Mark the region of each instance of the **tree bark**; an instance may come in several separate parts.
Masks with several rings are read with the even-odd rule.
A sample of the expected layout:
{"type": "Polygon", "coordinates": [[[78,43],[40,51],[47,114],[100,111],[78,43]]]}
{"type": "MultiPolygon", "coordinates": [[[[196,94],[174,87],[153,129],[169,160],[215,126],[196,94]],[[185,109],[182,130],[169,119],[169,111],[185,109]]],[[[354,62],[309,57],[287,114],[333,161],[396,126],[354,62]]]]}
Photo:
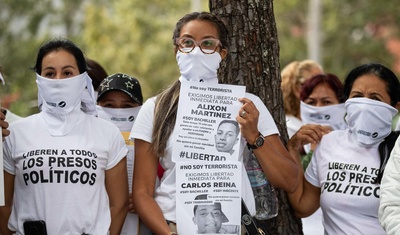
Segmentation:
{"type": "MultiPolygon", "coordinates": [[[[229,32],[229,36],[230,44],[228,48],[228,57],[221,65],[219,73],[222,82],[228,84],[245,85],[248,92],[258,95],[266,105],[274,119],[277,126],[281,134],[282,141],[286,144],[288,139],[284,113],[282,96],[280,86],[281,82],[279,60],[279,45],[273,9],[273,0],[245,0],[241,1],[231,0],[209,0],[210,12],[216,15],[223,20],[229,32]]],[[[301,220],[295,217],[291,208],[288,202],[287,195],[283,190],[278,190],[278,196],[280,203],[278,216],[276,218],[264,221],[257,221],[260,227],[268,234],[303,234],[302,229],[301,220]]]]}

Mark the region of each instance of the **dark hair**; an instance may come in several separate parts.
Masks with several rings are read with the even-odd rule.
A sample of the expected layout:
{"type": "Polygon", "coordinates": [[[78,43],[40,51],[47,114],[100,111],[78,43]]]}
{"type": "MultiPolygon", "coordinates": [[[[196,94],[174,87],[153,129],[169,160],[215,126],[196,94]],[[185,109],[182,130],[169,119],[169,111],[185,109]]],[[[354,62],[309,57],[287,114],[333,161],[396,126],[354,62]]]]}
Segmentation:
{"type": "Polygon", "coordinates": [[[391,155],[391,152],[400,134],[400,131],[393,131],[386,137],[385,137],[384,141],[380,143],[378,147],[378,151],[380,156],[380,164],[379,171],[377,175],[377,177],[374,182],[380,184],[384,173],[385,168],[389,159],[391,155]]]}
{"type": "Polygon", "coordinates": [[[222,21],[214,15],[210,13],[206,12],[195,12],[187,14],[179,20],[176,24],[175,31],[174,29],[172,40],[173,40],[173,44],[176,45],[176,39],[179,38],[181,31],[182,27],[187,23],[191,21],[196,20],[208,21],[212,23],[215,27],[216,28],[218,33],[219,39],[222,45],[222,48],[226,48],[229,46],[228,35],[228,31],[222,21]]]}
{"type": "Polygon", "coordinates": [[[70,53],[75,57],[78,68],[80,73],[87,71],[87,67],[86,60],[83,53],[80,48],[76,46],[73,42],[67,39],[63,38],[55,38],[43,44],[40,48],[37,55],[36,63],[33,69],[36,73],[40,74],[42,70],[42,63],[43,59],[47,54],[51,52],[60,50],[64,50],[70,53]]]}
{"type": "Polygon", "coordinates": [[[309,97],[317,85],[326,83],[333,91],[336,95],[337,100],[338,99],[339,103],[343,103],[344,102],[343,91],[343,85],[342,83],[336,75],[328,73],[329,74],[319,74],[314,76],[307,80],[306,81],[303,85],[300,95],[300,99],[303,101],[309,97]]]}
{"type": "Polygon", "coordinates": [[[95,91],[96,90],[97,91],[102,80],[109,76],[108,75],[106,71],[97,61],[90,59],[86,59],[88,69],[87,71],[89,76],[92,80],[92,83],[95,91]]]}
{"type": "Polygon", "coordinates": [[[239,126],[237,122],[233,120],[225,119],[226,120],[222,120],[219,124],[217,129],[219,129],[220,126],[225,123],[231,124],[235,126],[236,135],[237,134],[239,134],[240,130],[239,126]]]}
{"type": "Polygon", "coordinates": [[[364,64],[355,68],[349,72],[345,80],[344,87],[344,99],[348,99],[353,85],[355,81],[360,77],[364,75],[371,74],[375,75],[386,83],[387,91],[389,95],[391,100],[390,105],[395,106],[400,99],[400,84],[398,79],[394,73],[389,69],[381,64],[375,63],[371,63],[369,64],[364,64]]]}

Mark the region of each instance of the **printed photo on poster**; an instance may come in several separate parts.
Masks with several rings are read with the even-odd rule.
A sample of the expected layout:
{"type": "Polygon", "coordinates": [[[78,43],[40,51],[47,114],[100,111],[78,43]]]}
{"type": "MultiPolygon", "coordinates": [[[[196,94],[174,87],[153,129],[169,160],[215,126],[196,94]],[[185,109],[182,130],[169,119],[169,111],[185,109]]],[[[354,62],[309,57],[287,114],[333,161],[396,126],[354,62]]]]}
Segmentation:
{"type": "Polygon", "coordinates": [[[181,86],[176,122],[173,134],[174,142],[172,157],[173,162],[184,161],[198,161],[202,162],[231,161],[235,161],[239,160],[239,153],[241,135],[236,121],[236,117],[242,104],[238,99],[245,96],[245,87],[241,86],[221,84],[197,83],[187,83],[183,82],[181,86]]]}
{"type": "Polygon", "coordinates": [[[213,163],[205,164],[181,162],[177,163],[176,168],[177,180],[177,214],[178,234],[186,235],[201,234],[239,234],[241,221],[241,184],[242,164],[237,161],[233,162],[229,162],[213,163]]]}

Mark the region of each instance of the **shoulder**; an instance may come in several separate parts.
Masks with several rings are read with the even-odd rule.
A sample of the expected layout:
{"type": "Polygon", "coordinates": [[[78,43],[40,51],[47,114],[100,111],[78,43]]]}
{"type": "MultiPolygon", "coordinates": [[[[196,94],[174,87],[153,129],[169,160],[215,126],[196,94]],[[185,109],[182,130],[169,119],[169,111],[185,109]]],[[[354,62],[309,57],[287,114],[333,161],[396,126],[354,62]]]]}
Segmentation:
{"type": "Polygon", "coordinates": [[[143,109],[147,110],[148,109],[154,109],[155,105],[156,105],[157,97],[153,96],[155,97],[152,97],[146,100],[143,104],[141,110],[143,109]]]}
{"type": "Polygon", "coordinates": [[[10,125],[9,128],[10,130],[15,129],[24,128],[28,126],[31,128],[34,126],[32,125],[37,125],[38,119],[39,114],[34,114],[27,117],[16,120],[16,121],[8,124],[10,125]]]}
{"type": "Polygon", "coordinates": [[[257,96],[253,94],[245,92],[245,98],[247,98],[251,100],[260,112],[261,114],[265,113],[269,113],[269,112],[266,106],[262,100],[257,96]]]}

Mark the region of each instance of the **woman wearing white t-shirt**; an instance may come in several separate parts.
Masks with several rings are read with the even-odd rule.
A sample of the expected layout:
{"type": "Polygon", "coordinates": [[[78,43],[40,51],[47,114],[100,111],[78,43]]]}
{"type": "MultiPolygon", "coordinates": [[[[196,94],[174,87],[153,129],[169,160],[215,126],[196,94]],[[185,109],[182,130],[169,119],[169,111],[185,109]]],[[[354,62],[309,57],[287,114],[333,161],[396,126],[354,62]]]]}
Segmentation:
{"type": "MultiPolygon", "coordinates": [[[[343,93],[343,84],[335,74],[325,74],[315,75],[305,82],[300,93],[300,112],[303,124],[318,124],[331,127],[332,130],[344,130],[347,126],[344,119],[345,115],[345,111],[343,93]]],[[[306,151],[306,155],[302,157],[302,162],[304,169],[306,169],[311,159],[314,149],[315,151],[316,144],[309,144],[304,147],[306,151]]]]}
{"type": "MultiPolygon", "coordinates": [[[[131,136],[135,142],[135,163],[133,193],[135,208],[143,222],[157,235],[176,234],[176,210],[175,163],[171,160],[173,142],[171,136],[175,124],[181,81],[189,82],[200,81],[211,83],[218,83],[217,71],[220,61],[226,57],[228,44],[228,34],[223,23],[212,14],[205,12],[195,12],[186,15],[178,21],[173,36],[173,40],[177,60],[182,76],[171,86],[156,97],[148,100],[144,103],[132,130],[131,136]],[[154,185],[157,174],[157,168],[159,160],[165,171],[158,188],[154,190],[154,185]]],[[[252,146],[253,150],[265,173],[272,184],[287,191],[293,191],[297,186],[297,170],[292,158],[281,142],[272,117],[263,103],[257,96],[247,93],[245,98],[238,99],[243,104],[236,119],[240,126],[242,137],[240,151],[243,151],[247,141],[252,146]]],[[[251,192],[250,181],[246,178],[242,187],[242,192],[251,192]]],[[[252,203],[252,211],[255,211],[253,194],[246,200],[252,203]]],[[[242,161],[242,152],[239,156],[242,161]]]]}
{"type": "Polygon", "coordinates": [[[38,87],[38,101],[40,113],[29,116],[10,125],[10,135],[6,139],[4,145],[4,172],[5,206],[0,208],[0,233],[4,235],[13,233],[24,234],[30,229],[46,229],[48,234],[120,234],[127,211],[128,197],[128,189],[126,167],[126,158],[127,150],[124,140],[116,126],[96,117],[95,100],[92,83],[86,71],[86,62],[82,51],[73,43],[66,39],[58,38],[41,45],[34,68],[38,87]]]}
{"type": "MultiPolygon", "coordinates": [[[[307,80],[303,85],[300,94],[300,111],[303,124],[318,124],[331,127],[334,130],[345,129],[346,125],[344,120],[345,110],[343,96],[343,84],[336,75],[327,73],[327,74],[316,75],[307,80]]],[[[321,209],[319,209],[310,216],[302,219],[303,227],[304,235],[323,234],[322,213],[321,209]]],[[[306,169],[311,159],[314,149],[315,151],[316,144],[309,144],[304,147],[307,154],[301,157],[303,168],[306,169]]]]}
{"type": "Polygon", "coordinates": [[[297,216],[302,217],[307,217],[321,207],[323,214],[325,234],[386,234],[378,220],[379,195],[380,185],[377,179],[381,162],[378,147],[391,132],[391,123],[399,105],[400,87],[399,81],[392,71],[380,64],[366,64],[355,68],[349,73],[345,81],[344,88],[346,115],[347,129],[334,131],[324,134],[330,130],[322,126],[310,124],[304,126],[289,140],[288,149],[298,162],[299,169],[302,170],[298,149],[308,143],[319,143],[305,174],[299,174],[300,185],[295,192],[288,195],[291,204],[297,216]]]}

